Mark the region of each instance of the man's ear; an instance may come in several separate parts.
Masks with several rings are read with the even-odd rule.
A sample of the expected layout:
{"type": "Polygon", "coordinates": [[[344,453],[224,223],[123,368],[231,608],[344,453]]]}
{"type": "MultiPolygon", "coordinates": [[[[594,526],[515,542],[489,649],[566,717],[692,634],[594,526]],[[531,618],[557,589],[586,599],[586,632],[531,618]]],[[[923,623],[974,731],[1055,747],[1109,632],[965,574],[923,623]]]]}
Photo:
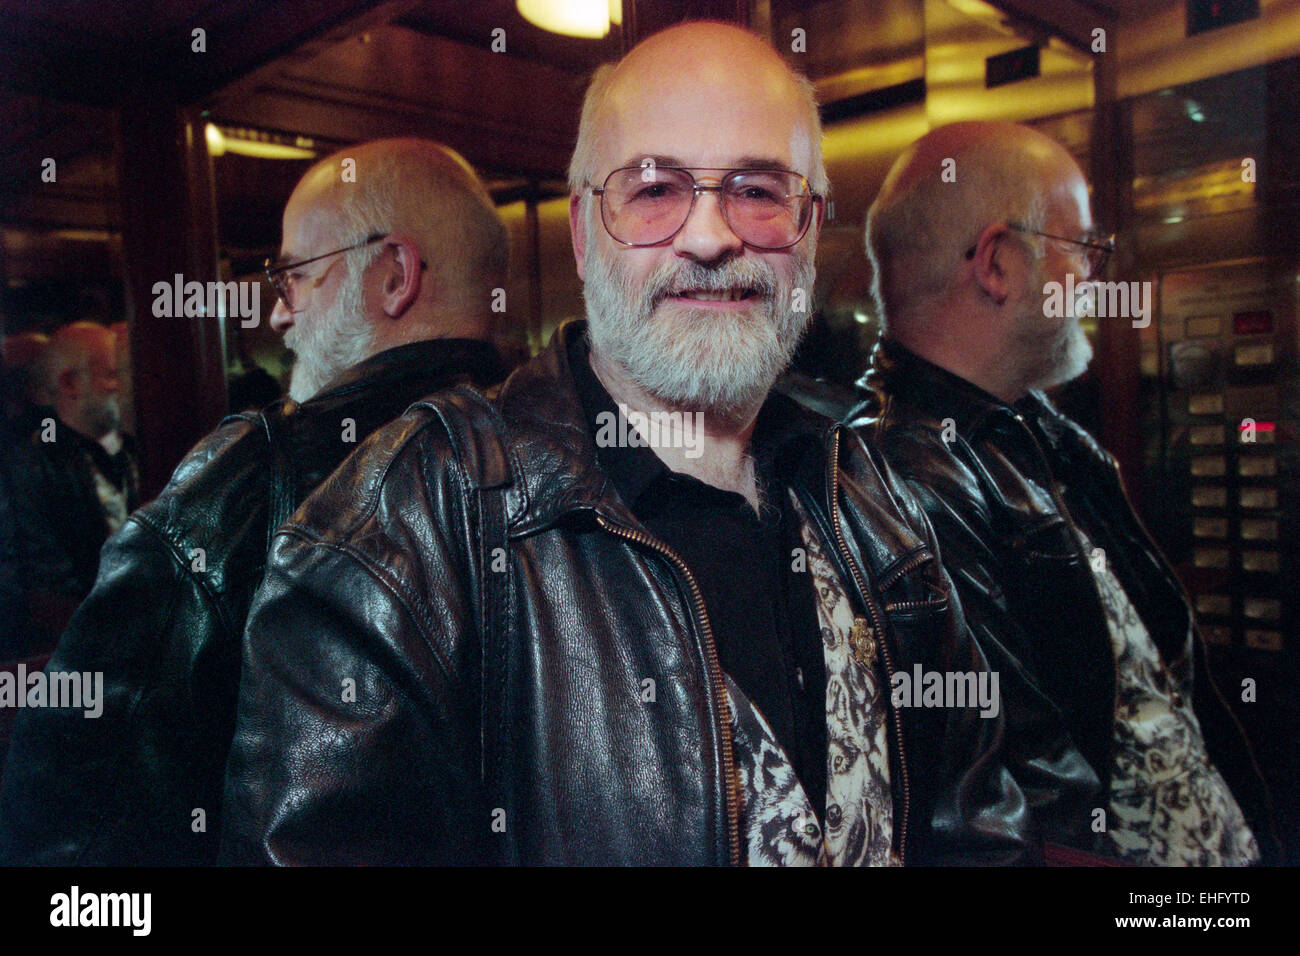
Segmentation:
{"type": "Polygon", "coordinates": [[[972,254],[967,256],[971,260],[974,279],[981,292],[999,306],[1005,303],[1015,289],[1017,282],[1016,272],[1021,269],[1024,262],[1024,251],[1012,239],[1010,230],[1004,223],[994,223],[985,228],[977,240],[972,254]]]}
{"type": "Polygon", "coordinates": [[[587,239],[585,229],[585,219],[582,208],[582,194],[574,193],[570,197],[569,217],[572,243],[578,276],[581,280],[585,281],[585,252],[587,239]]]}
{"type": "Polygon", "coordinates": [[[410,237],[401,233],[394,233],[385,237],[378,262],[380,275],[379,304],[385,315],[394,319],[400,319],[418,299],[424,280],[425,267],[418,247],[410,237]]]}

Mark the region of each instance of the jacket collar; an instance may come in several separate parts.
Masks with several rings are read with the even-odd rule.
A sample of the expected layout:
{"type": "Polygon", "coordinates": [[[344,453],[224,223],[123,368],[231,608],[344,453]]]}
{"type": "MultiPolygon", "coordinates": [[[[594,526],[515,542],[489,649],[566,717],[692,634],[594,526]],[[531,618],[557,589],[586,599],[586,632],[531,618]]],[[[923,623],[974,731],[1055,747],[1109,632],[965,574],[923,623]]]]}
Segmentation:
{"type": "Polygon", "coordinates": [[[311,417],[333,411],[356,400],[360,395],[381,390],[412,394],[411,402],[427,391],[443,387],[451,376],[463,376],[477,386],[486,387],[505,378],[505,369],[496,348],[486,341],[452,338],[422,340],[382,351],[341,372],[319,393],[304,403],[296,403],[286,397],[268,408],[267,413],[292,422],[298,416],[311,417]]]}
{"type": "MultiPolygon", "coordinates": [[[[529,511],[518,518],[529,529],[547,525],[568,511],[590,508],[622,524],[637,526],[637,522],[600,466],[595,441],[577,390],[569,357],[569,344],[586,333],[586,320],[569,320],[556,330],[547,348],[529,363],[514,372],[502,387],[497,400],[516,450],[514,465],[521,477],[529,511]]],[[[821,462],[821,457],[806,455],[810,444],[824,446],[838,426],[834,422],[773,391],[759,413],[769,429],[778,462],[821,462]]]]}
{"type": "Polygon", "coordinates": [[[1000,419],[1022,419],[1026,417],[1054,418],[1058,414],[1042,392],[1032,391],[1015,404],[1009,404],[972,383],[916,354],[891,338],[882,338],[873,350],[868,370],[856,383],[858,388],[869,393],[873,414],[882,415],[890,402],[895,400],[939,419],[953,418],[959,433],[968,438],[984,427],[1000,419]]]}

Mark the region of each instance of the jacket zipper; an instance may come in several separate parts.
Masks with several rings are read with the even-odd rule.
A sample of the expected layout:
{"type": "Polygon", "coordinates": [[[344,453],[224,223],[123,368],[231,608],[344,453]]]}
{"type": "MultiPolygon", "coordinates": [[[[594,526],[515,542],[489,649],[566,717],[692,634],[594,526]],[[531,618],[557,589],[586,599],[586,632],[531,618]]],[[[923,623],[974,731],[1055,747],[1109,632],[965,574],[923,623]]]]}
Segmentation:
{"type": "MultiPolygon", "coordinates": [[[[828,476],[832,531],[841,555],[854,579],[863,602],[872,619],[888,680],[891,687],[894,670],[880,613],[871,597],[864,578],[848,549],[843,534],[839,518],[838,459],[840,431],[837,427],[833,433],[828,476]]],[[[906,863],[907,830],[910,810],[910,786],[900,718],[895,707],[889,706],[888,711],[894,733],[902,778],[902,805],[901,824],[899,828],[899,859],[906,863]]]]}
{"type": "Polygon", "coordinates": [[[707,668],[721,720],[722,758],[725,791],[729,860],[732,866],[740,866],[740,840],[739,825],[740,783],[734,760],[731,721],[731,710],[707,612],[699,585],[690,569],[672,549],[650,536],[636,530],[622,527],[597,514],[597,521],[602,528],[622,538],[655,550],[670,560],[680,571],[687,582],[703,639],[707,668]]]}
{"type": "MultiPolygon", "coordinates": [[[[920,554],[908,560],[887,575],[880,579],[878,586],[882,593],[908,573],[924,564],[934,560],[933,554],[920,554]]],[[[929,606],[930,602],[922,600],[895,602],[884,604],[885,612],[904,611],[929,606]]]]}
{"type": "MultiPolygon", "coordinates": [[[[878,585],[882,592],[916,568],[934,559],[931,553],[922,553],[909,559],[879,580],[878,585]]],[[[909,602],[913,604],[922,602],[909,602]]]]}

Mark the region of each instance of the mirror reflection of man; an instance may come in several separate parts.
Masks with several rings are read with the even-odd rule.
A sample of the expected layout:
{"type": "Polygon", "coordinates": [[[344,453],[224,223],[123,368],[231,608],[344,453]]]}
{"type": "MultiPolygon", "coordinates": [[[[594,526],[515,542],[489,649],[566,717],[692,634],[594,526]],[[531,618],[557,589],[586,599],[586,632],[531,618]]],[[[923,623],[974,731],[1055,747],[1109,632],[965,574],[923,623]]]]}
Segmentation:
{"type": "Polygon", "coordinates": [[[91,721],[69,710],[23,710],[17,723],[0,800],[0,862],[176,865],[213,862],[220,826],[220,787],[233,724],[240,668],[239,642],[251,596],[262,578],[270,536],[304,497],[373,431],[425,394],[458,384],[490,385],[504,375],[491,339],[493,290],[505,283],[507,232],[487,192],[463,158],[437,143],[411,138],[359,144],[318,162],[304,175],[285,206],[281,255],[266,268],[278,296],[270,321],[290,342],[297,355],[291,398],[229,418],[188,453],[158,498],[135,513],[105,547],[100,578],[59,642],[49,669],[104,673],[104,714],[91,721]],[[344,158],[352,162],[356,178],[340,176],[344,158]]]}
{"type": "Polygon", "coordinates": [[[434,402],[392,423],[306,502],[280,537],[248,627],[238,729],[230,760],[224,852],[237,861],[852,865],[1019,860],[1030,839],[1022,797],[996,757],[1001,724],[968,708],[906,709],[889,704],[890,669],[953,667],[988,677],[935,561],[929,527],[856,436],[770,392],[805,331],[826,179],[812,89],[760,38],[730,25],[695,22],[658,33],[592,79],[570,170],[571,231],[590,321],[564,324],[543,353],[509,378],[491,404],[434,402]],[[663,425],[634,438],[616,423],[622,411],[663,425]]]}
{"type": "Polygon", "coordinates": [[[76,607],[94,585],[102,545],[139,504],[138,465],[133,440],[121,431],[116,339],[108,328],[91,322],[75,322],[56,331],[36,364],[35,373],[52,413],[38,422],[15,456],[11,467],[18,546],[34,633],[27,648],[31,653],[49,649],[76,607]]]}
{"type": "MultiPolygon", "coordinates": [[[[1041,392],[1082,375],[1093,354],[1076,308],[1049,308],[1044,298],[1099,277],[1114,243],[1095,232],[1084,174],[1067,150],[1035,129],[1008,123],[969,122],[937,128],[909,147],[893,166],[869,212],[866,235],[885,332],[861,385],[869,397],[848,418],[860,426],[914,490],[941,538],[942,554],[977,637],[995,669],[1028,677],[1009,709],[1046,698],[1058,709],[1070,738],[1103,787],[1095,806],[1076,805],[1072,819],[1057,814],[1050,828],[1066,842],[1142,865],[1243,865],[1258,861],[1265,836],[1273,845],[1266,790],[1240,726],[1207,672],[1204,648],[1185,590],[1128,502],[1115,459],[1041,392]]],[[[1012,721],[1006,747],[1013,752],[1029,740],[1012,721]]]]}

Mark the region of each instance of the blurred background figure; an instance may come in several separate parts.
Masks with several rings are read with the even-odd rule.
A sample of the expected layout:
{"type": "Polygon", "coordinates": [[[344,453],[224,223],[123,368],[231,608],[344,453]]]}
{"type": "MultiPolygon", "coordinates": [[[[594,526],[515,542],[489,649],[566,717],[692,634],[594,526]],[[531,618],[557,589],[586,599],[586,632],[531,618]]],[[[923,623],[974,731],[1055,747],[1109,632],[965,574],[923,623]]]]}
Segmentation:
{"type": "Polygon", "coordinates": [[[15,575],[26,594],[31,627],[23,647],[6,648],[4,657],[50,649],[76,606],[89,592],[96,576],[101,545],[139,504],[138,461],[132,438],[121,430],[117,339],[108,328],[91,322],[75,322],[56,331],[31,370],[37,397],[49,405],[10,452],[6,472],[13,526],[13,544],[6,574],[15,575]]]}

